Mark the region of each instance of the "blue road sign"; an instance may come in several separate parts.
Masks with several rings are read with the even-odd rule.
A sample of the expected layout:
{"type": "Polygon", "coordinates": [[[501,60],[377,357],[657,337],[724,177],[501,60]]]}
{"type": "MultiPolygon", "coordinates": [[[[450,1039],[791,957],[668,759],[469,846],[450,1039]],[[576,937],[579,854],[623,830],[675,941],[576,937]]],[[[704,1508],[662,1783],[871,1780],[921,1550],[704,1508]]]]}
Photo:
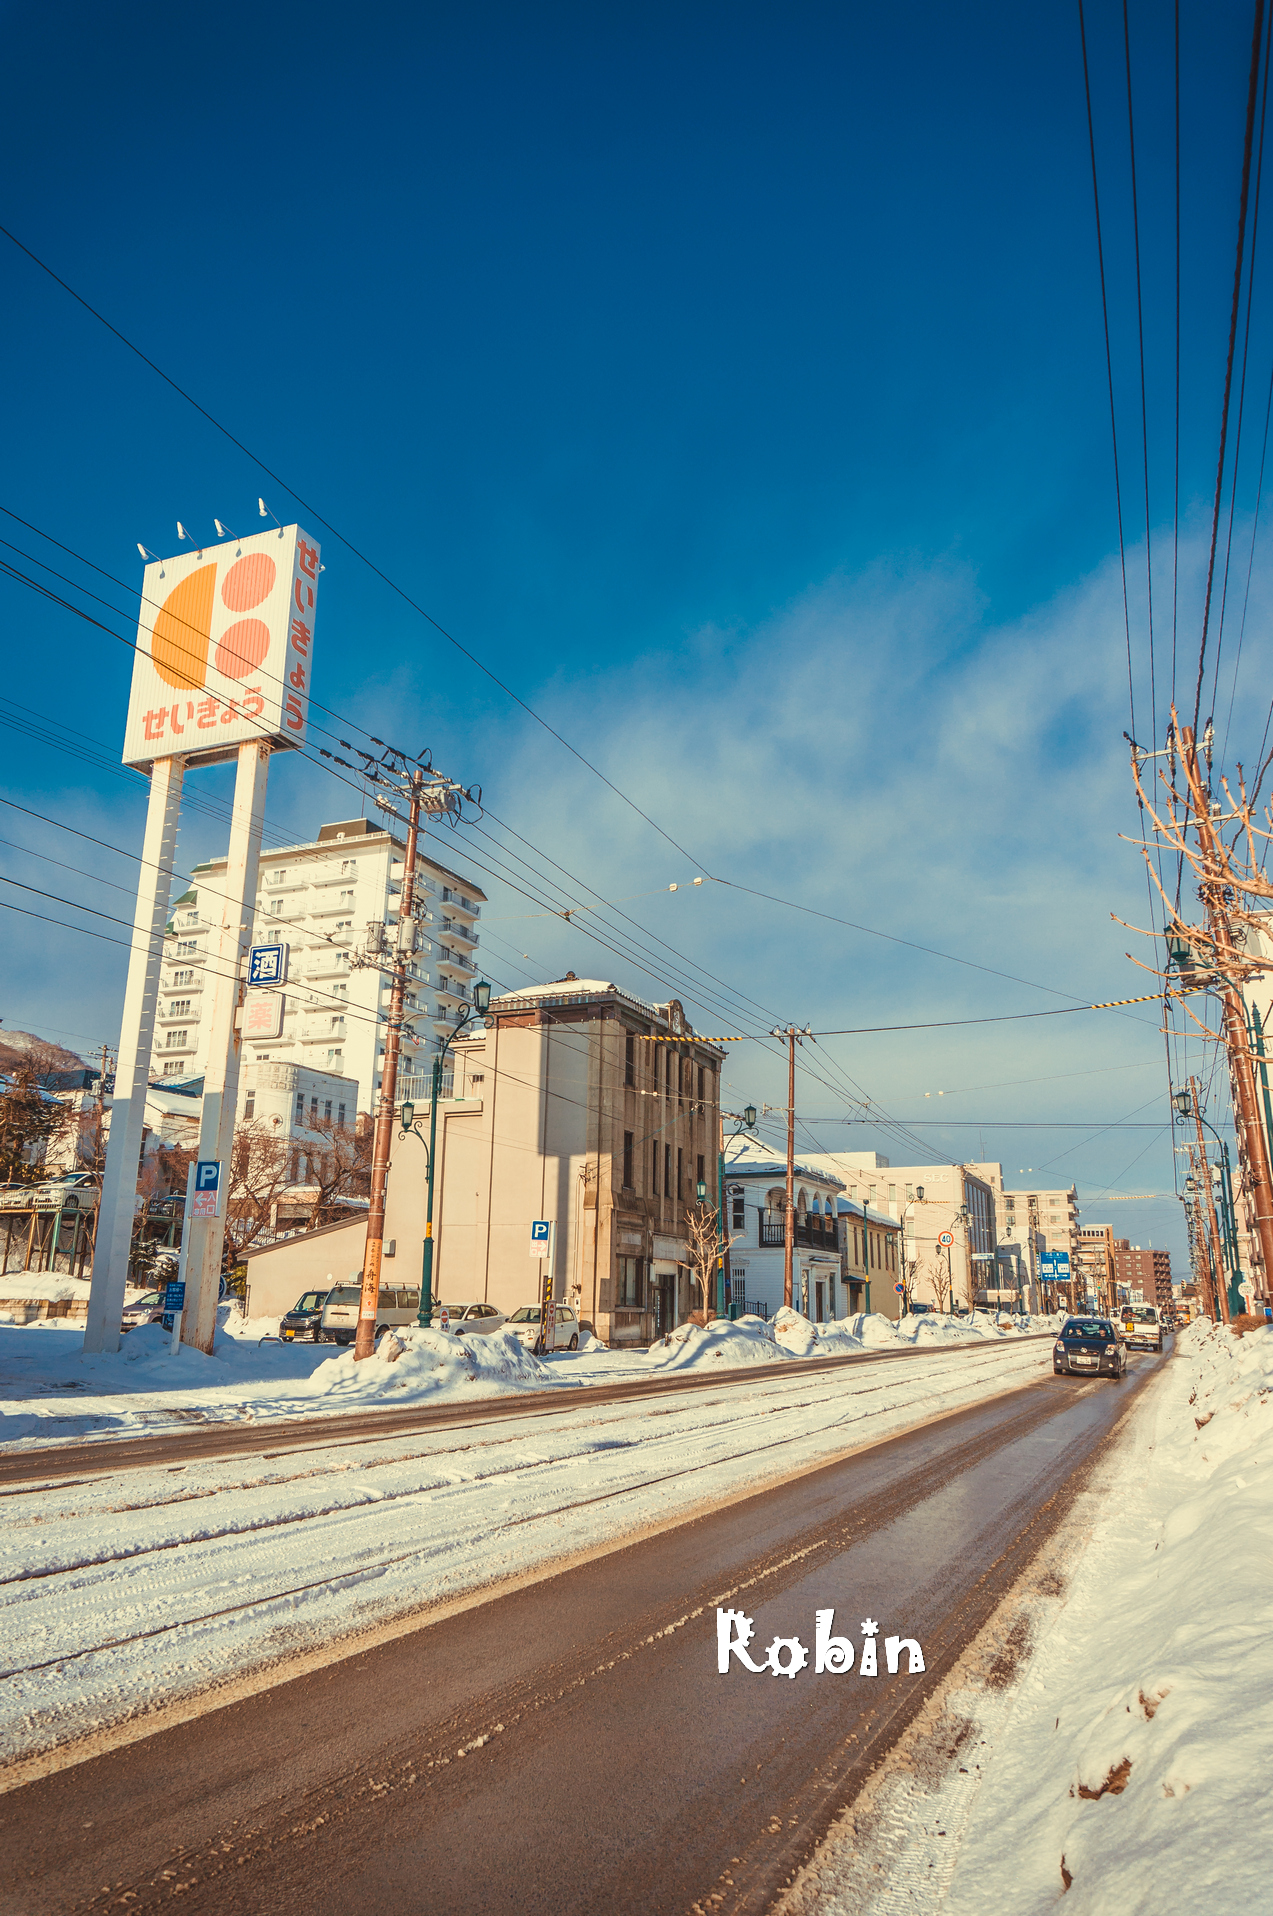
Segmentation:
{"type": "Polygon", "coordinates": [[[547,1220],[533,1220],[531,1227],[531,1243],[540,1243],[547,1245],[550,1239],[551,1221],[547,1220]]]}
{"type": "Polygon", "coordinates": [[[194,1188],[196,1192],[216,1192],[219,1187],[221,1165],[220,1161],[199,1161],[196,1165],[196,1171],[194,1188]]]}
{"type": "Polygon", "coordinates": [[[1053,1253],[1055,1273],[1058,1280],[1064,1282],[1068,1281],[1070,1273],[1070,1257],[1068,1252],[1057,1251],[1053,1253]]]}
{"type": "Polygon", "coordinates": [[[289,947],[281,943],[250,947],[247,984],[254,987],[277,985],[285,982],[289,947]]]}
{"type": "Polygon", "coordinates": [[[1041,1276],[1050,1279],[1055,1278],[1056,1260],[1056,1253],[1049,1251],[1044,1251],[1039,1254],[1039,1268],[1041,1276]]]}
{"type": "Polygon", "coordinates": [[[169,1311],[165,1311],[161,1319],[161,1324],[164,1331],[169,1332],[173,1330],[175,1321],[176,1313],[169,1311]]]}
{"type": "Polygon", "coordinates": [[[183,1310],[184,1302],[186,1286],[184,1281],[168,1281],[165,1287],[164,1304],[164,1311],[168,1313],[183,1310]]]}

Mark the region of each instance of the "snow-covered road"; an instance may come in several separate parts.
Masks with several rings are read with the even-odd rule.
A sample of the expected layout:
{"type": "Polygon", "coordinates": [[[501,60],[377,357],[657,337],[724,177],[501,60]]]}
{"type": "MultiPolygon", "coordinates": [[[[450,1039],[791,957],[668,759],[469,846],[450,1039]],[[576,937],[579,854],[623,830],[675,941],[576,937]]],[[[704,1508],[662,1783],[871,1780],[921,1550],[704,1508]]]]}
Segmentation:
{"type": "MultiPolygon", "coordinates": [[[[142,1468],[83,1484],[8,1493],[0,1561],[5,1647],[0,1685],[0,1750],[8,1759],[45,1750],[177,1698],[488,1585],[673,1520],[690,1507],[734,1496],[935,1415],[1032,1382],[1051,1368],[1048,1343],[990,1336],[981,1343],[910,1359],[732,1383],[724,1364],[719,1388],[563,1411],[464,1426],[330,1445],[317,1430],[313,1448],[273,1461],[232,1459],[183,1468],[142,1468]]],[[[711,1349],[700,1333],[661,1353],[666,1364],[711,1349]]],[[[376,1363],[359,1368],[391,1378],[396,1367],[376,1363]]],[[[791,1334],[817,1354],[806,1327],[791,1334]]]]}

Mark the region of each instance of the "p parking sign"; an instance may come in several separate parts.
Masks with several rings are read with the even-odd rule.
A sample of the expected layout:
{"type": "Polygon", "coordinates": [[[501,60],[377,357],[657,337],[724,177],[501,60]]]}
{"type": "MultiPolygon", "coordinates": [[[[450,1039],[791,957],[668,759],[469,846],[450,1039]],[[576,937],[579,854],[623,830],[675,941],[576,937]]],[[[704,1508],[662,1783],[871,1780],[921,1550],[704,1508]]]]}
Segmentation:
{"type": "Polygon", "coordinates": [[[531,1224],[529,1250],[532,1259],[552,1259],[555,1224],[554,1220],[533,1220],[531,1224]]]}
{"type": "Polygon", "coordinates": [[[191,1215],[196,1218],[217,1218],[220,1214],[220,1195],[221,1161],[199,1161],[196,1163],[191,1202],[191,1215]]]}

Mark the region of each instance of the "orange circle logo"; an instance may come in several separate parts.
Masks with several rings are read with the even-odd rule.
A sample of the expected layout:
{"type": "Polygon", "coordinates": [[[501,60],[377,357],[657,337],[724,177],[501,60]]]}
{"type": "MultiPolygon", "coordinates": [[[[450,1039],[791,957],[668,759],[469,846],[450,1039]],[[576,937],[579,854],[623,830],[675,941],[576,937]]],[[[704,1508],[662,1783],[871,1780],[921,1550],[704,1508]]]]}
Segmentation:
{"type": "Polygon", "coordinates": [[[233,612],[246,612],[258,606],[272,591],[276,577],[276,562],[265,552],[254,552],[237,561],[226,574],[221,587],[221,597],[226,608],[233,612]]]}
{"type": "MultiPolygon", "coordinates": [[[[270,630],[262,620],[244,619],[229,627],[218,642],[214,660],[217,671],[229,678],[240,679],[256,669],[266,657],[270,644],[270,630]]],[[[272,561],[266,561],[273,571],[272,561]]]]}

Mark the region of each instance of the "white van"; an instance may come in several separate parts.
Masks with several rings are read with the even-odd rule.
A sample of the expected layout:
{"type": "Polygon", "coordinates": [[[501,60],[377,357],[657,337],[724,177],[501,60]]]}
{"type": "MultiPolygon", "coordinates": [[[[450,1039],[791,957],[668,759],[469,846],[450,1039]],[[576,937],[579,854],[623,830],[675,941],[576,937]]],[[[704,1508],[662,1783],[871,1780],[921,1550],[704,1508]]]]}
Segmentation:
{"type": "MultiPolygon", "coordinates": [[[[317,1341],[333,1341],[342,1345],[352,1344],[356,1338],[361,1294],[361,1281],[357,1274],[352,1274],[347,1284],[335,1286],[327,1295],[317,1334],[317,1341]]],[[[375,1337],[379,1337],[385,1329],[414,1324],[417,1320],[420,1304],[420,1289],[382,1285],[379,1291],[375,1337]]]]}
{"type": "Polygon", "coordinates": [[[1163,1348],[1163,1329],[1160,1313],[1157,1306],[1145,1303],[1121,1304],[1114,1314],[1115,1323],[1121,1328],[1127,1348],[1152,1349],[1160,1353],[1163,1348]]]}

